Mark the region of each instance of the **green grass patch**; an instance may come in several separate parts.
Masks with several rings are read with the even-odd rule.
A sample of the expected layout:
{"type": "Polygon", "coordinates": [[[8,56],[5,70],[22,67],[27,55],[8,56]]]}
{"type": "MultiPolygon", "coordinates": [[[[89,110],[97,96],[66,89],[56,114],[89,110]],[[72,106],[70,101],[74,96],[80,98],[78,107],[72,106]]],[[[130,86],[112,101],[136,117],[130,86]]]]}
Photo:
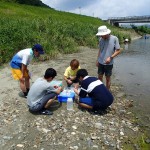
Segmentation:
{"type": "Polygon", "coordinates": [[[32,47],[35,43],[39,43],[43,46],[46,53],[48,55],[51,57],[55,57],[59,53],[64,53],[64,54],[76,52],[78,51],[78,46],[87,46],[97,48],[98,39],[95,35],[97,32],[97,28],[101,25],[107,25],[111,29],[113,34],[118,36],[119,40],[122,41],[123,37],[131,38],[129,34],[121,31],[122,30],[111,26],[101,20],[97,18],[90,17],[71,13],[57,11],[53,9],[26,5],[22,5],[13,3],[0,2],[0,39],[1,37],[0,44],[0,64],[8,62],[16,52],[22,49],[32,47]]]}
{"type": "Polygon", "coordinates": [[[141,150],[149,150],[150,148],[150,144],[146,143],[145,141],[148,137],[144,134],[139,134],[141,135],[132,138],[132,140],[130,137],[130,140],[126,141],[124,145],[123,144],[123,149],[126,150],[131,150],[139,148],[141,150]]]}

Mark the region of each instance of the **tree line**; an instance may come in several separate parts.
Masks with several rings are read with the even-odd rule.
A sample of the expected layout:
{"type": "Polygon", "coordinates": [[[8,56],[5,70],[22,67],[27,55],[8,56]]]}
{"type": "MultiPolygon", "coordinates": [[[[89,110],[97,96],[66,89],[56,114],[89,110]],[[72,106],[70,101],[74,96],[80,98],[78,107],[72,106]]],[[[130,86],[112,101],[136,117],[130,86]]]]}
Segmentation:
{"type": "Polygon", "coordinates": [[[7,2],[17,3],[22,4],[30,5],[37,6],[47,7],[51,8],[45,4],[40,0],[0,0],[0,1],[7,2]]]}
{"type": "Polygon", "coordinates": [[[142,26],[139,26],[131,25],[132,29],[134,29],[136,32],[144,34],[150,34],[150,27],[149,29],[146,25],[142,26]]]}

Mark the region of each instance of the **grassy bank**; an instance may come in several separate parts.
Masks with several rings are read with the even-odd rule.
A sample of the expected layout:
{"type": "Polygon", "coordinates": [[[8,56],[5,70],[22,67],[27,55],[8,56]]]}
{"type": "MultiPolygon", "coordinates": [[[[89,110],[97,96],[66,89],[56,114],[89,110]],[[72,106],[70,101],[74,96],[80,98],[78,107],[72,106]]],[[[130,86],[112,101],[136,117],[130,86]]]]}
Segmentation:
{"type": "Polygon", "coordinates": [[[131,40],[131,31],[113,27],[109,25],[101,20],[97,18],[90,17],[69,13],[56,11],[52,9],[48,8],[37,7],[25,5],[21,5],[13,3],[0,2],[0,38],[1,36],[0,45],[0,64],[8,62],[14,54],[19,50],[25,48],[30,47],[36,43],[42,44],[48,56],[53,57],[57,56],[58,53],[72,53],[78,51],[77,47],[80,46],[97,47],[98,40],[95,35],[97,32],[97,28],[101,25],[106,25],[112,30],[112,34],[117,35],[121,43],[124,36],[131,40]]]}

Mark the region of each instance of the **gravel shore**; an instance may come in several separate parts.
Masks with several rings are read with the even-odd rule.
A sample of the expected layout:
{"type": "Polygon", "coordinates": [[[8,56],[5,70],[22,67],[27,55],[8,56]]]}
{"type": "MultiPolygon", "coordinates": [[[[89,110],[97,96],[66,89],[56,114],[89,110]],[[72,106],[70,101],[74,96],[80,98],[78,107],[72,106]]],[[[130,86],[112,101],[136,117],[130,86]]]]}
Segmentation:
{"type": "MultiPolygon", "coordinates": [[[[111,107],[105,112],[101,114],[94,114],[85,110],[80,110],[75,102],[74,105],[74,111],[68,111],[66,108],[66,104],[58,105],[58,103],[54,104],[50,109],[55,113],[51,116],[34,115],[29,112],[26,103],[26,99],[19,96],[20,91],[18,82],[12,79],[10,69],[8,65],[1,69],[0,84],[0,97],[1,101],[0,110],[0,149],[7,150],[32,150],[76,150],[120,150],[125,148],[125,145],[130,145],[130,147],[136,149],[140,149],[140,146],[136,143],[132,143],[131,140],[134,137],[138,137],[142,132],[138,125],[135,122],[133,113],[130,111],[130,107],[133,107],[132,100],[126,99],[126,94],[122,91],[122,87],[118,85],[113,84],[111,87],[111,91],[115,98],[115,100],[111,107]]],[[[81,68],[86,68],[91,76],[97,76],[97,68],[95,62],[97,56],[98,50],[88,48],[84,47],[80,47],[80,51],[77,53],[65,55],[59,55],[56,59],[52,59],[47,61],[35,62],[30,65],[29,69],[32,73],[32,77],[31,84],[39,77],[43,76],[44,72],[48,67],[52,67],[57,70],[58,75],[55,79],[63,80],[63,74],[66,68],[74,57],[80,61],[81,68]]]]}

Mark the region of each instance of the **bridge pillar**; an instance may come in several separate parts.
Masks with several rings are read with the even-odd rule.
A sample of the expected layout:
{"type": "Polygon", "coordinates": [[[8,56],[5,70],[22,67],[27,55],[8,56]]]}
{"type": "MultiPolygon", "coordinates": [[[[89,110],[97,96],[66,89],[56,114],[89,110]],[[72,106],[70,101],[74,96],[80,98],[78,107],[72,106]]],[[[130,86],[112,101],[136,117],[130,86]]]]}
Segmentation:
{"type": "Polygon", "coordinates": [[[111,21],[109,20],[106,21],[110,24],[111,24],[111,21]]]}
{"type": "Polygon", "coordinates": [[[109,20],[109,24],[113,26],[114,25],[113,21],[109,20]]]}
{"type": "Polygon", "coordinates": [[[119,23],[117,22],[115,22],[114,25],[115,26],[119,27],[119,23]]]}

